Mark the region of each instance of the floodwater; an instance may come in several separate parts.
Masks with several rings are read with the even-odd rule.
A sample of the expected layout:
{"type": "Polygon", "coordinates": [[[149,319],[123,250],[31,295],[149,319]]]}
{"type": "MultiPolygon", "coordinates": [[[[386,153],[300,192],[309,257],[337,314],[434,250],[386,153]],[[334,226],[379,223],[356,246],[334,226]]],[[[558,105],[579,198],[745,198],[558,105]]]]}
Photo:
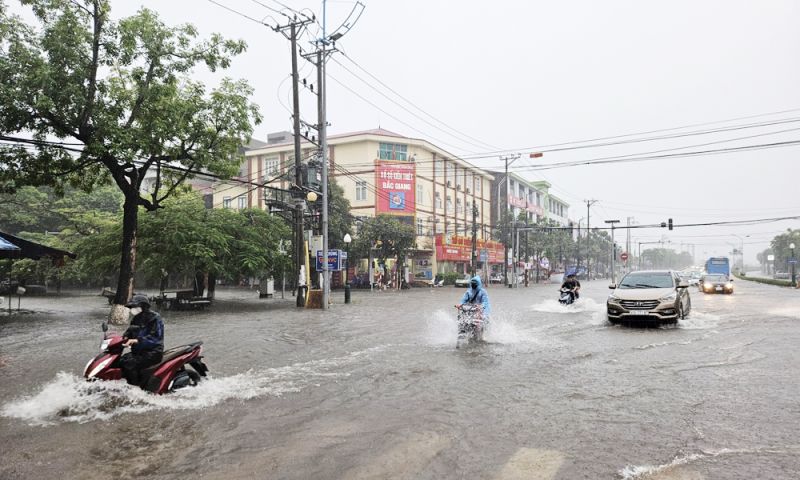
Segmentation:
{"type": "Polygon", "coordinates": [[[335,304],[329,312],[297,310],[292,299],[259,300],[253,290],[222,290],[214,307],[202,312],[164,312],[167,347],[202,339],[212,377],[197,387],[157,397],[120,382],[83,382],[83,365],[97,352],[107,305],[97,294],[22,299],[22,307],[35,312],[0,316],[0,478],[108,479],[112,478],[307,479],[800,479],[800,383],[798,379],[800,332],[800,291],[737,280],[735,295],[704,295],[691,288],[692,314],[676,328],[642,329],[609,325],[605,319],[606,282],[585,283],[582,299],[567,308],[557,303],[557,284],[515,289],[492,287],[493,325],[484,343],[457,350],[454,308],[463,290],[448,288],[394,292],[354,291],[352,305],[335,304]]]}

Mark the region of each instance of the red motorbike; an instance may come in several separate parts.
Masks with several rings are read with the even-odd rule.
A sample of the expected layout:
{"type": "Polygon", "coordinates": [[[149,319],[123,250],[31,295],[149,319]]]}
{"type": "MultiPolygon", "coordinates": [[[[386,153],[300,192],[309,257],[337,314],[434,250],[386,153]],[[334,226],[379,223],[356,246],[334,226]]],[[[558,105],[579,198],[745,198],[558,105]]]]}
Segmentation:
{"type": "MultiPolygon", "coordinates": [[[[162,394],[188,386],[196,386],[207,374],[208,368],[202,361],[202,342],[195,342],[165,350],[161,362],[145,369],[141,373],[142,382],[140,386],[145,390],[158,394],[162,394]],[[188,364],[192,368],[186,368],[188,364]]],[[[104,322],[101,327],[104,333],[100,348],[101,353],[88,362],[84,371],[84,376],[88,381],[101,380],[123,380],[123,373],[119,362],[125,348],[124,343],[127,339],[116,333],[108,333],[108,325],[104,322]]]]}

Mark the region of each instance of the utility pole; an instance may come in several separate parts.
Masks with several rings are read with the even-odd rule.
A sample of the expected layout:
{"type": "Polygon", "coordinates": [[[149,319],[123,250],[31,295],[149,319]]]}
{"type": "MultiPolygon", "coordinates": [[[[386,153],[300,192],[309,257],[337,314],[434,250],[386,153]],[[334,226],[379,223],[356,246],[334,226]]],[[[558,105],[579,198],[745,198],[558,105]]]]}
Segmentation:
{"type": "Polygon", "coordinates": [[[614,238],[614,234],[615,224],[620,222],[620,220],[605,220],[605,223],[611,224],[611,283],[615,285],[615,264],[616,250],[614,238]]]}
{"type": "Polygon", "coordinates": [[[477,224],[478,208],[473,201],[472,218],[472,241],[471,264],[471,274],[473,277],[476,275],[477,267],[477,251],[476,247],[477,241],[477,224]]]}
{"type": "MultiPolygon", "coordinates": [[[[291,22],[288,26],[290,34],[289,38],[291,43],[292,57],[293,103],[294,151],[295,169],[295,188],[297,189],[299,198],[296,198],[295,219],[295,263],[297,267],[297,284],[296,307],[305,307],[305,296],[303,276],[303,267],[305,260],[303,221],[304,210],[302,169],[300,139],[301,135],[300,128],[299,81],[297,58],[297,48],[298,26],[302,27],[311,21],[303,20],[291,22]]],[[[285,27],[280,30],[284,31],[285,27]]]]}
{"type": "Polygon", "coordinates": [[[598,201],[594,199],[589,200],[585,200],[587,205],[587,209],[586,244],[586,268],[587,280],[590,279],[590,254],[589,250],[590,246],[590,207],[598,201]]]}
{"type": "MultiPolygon", "coordinates": [[[[505,162],[505,194],[503,200],[505,208],[503,209],[506,214],[506,217],[503,222],[504,264],[504,279],[505,283],[510,289],[511,285],[508,276],[508,263],[509,257],[508,246],[510,242],[508,225],[509,217],[510,181],[508,170],[509,164],[521,157],[520,154],[501,156],[500,159],[505,162]]],[[[513,207],[511,210],[513,217],[513,207]]],[[[500,202],[500,198],[498,198],[498,202],[500,202]]]]}

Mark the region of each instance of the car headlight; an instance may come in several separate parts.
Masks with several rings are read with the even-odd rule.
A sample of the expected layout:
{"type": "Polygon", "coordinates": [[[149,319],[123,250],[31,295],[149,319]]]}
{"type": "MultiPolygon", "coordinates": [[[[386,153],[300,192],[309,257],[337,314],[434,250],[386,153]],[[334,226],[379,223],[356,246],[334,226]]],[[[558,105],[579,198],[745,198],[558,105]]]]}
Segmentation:
{"type": "Polygon", "coordinates": [[[661,298],[660,297],[660,301],[666,302],[670,301],[674,301],[677,297],[677,292],[673,292],[661,298]]]}
{"type": "Polygon", "coordinates": [[[712,288],[713,285],[711,283],[707,282],[703,284],[704,288],[712,288]]]}
{"type": "Polygon", "coordinates": [[[727,283],[725,286],[726,289],[732,289],[733,287],[732,283],[727,283]]]}
{"type": "Polygon", "coordinates": [[[619,297],[612,293],[613,294],[609,294],[608,299],[608,301],[615,302],[619,301],[619,297]]]}

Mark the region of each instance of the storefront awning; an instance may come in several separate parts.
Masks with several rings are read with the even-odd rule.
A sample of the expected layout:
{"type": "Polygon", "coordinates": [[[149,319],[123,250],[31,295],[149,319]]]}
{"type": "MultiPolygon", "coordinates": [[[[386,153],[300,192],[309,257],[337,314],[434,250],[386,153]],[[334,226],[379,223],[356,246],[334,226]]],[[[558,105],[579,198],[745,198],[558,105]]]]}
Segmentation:
{"type": "Polygon", "coordinates": [[[61,260],[65,257],[76,258],[76,254],[63,250],[58,249],[34,242],[29,241],[0,231],[0,258],[28,258],[37,260],[43,258],[50,258],[56,261],[61,260]],[[11,245],[4,248],[5,244],[11,245]]]}

